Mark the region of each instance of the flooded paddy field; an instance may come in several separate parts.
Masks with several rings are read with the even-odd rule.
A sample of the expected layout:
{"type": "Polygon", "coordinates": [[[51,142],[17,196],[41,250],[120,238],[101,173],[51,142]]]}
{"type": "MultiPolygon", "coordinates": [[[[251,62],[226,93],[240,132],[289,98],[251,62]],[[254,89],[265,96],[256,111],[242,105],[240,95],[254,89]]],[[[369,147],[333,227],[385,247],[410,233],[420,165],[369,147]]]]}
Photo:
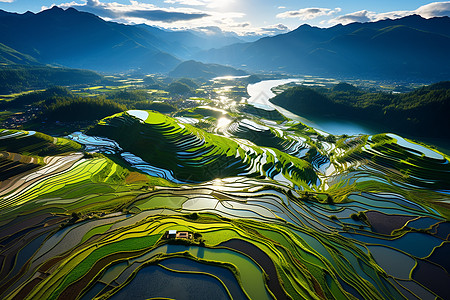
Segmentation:
{"type": "Polygon", "coordinates": [[[136,298],[299,299],[423,299],[448,298],[449,266],[447,257],[450,232],[450,158],[441,152],[393,134],[334,134],[309,126],[262,101],[249,110],[251,95],[244,96],[245,89],[233,89],[229,79],[216,79],[223,83],[215,87],[218,96],[203,104],[168,115],[152,111],[130,110],[105,118],[88,130],[57,138],[37,132],[13,130],[0,130],[0,172],[6,176],[0,183],[0,231],[1,297],[5,299],[113,299],[136,298]]]}

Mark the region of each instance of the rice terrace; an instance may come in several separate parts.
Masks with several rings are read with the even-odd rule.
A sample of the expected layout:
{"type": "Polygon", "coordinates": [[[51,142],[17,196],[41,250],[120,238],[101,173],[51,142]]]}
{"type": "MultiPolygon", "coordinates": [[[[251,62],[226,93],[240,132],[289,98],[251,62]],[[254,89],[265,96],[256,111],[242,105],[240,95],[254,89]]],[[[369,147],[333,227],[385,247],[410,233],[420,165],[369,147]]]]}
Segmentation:
{"type": "MultiPolygon", "coordinates": [[[[418,50],[412,50],[397,67],[398,76],[382,69],[373,52],[370,61],[353,55],[352,49],[374,42],[381,52],[383,41],[411,37],[426,40],[428,45],[450,46],[450,20],[449,16],[421,17],[419,8],[407,16],[319,28],[306,25],[282,34],[246,34],[208,36],[192,29],[168,29],[161,25],[213,17],[212,8],[225,11],[236,4],[204,5],[206,17],[196,10],[189,13],[134,1],[88,1],[84,4],[66,3],[35,13],[11,13],[0,10],[0,277],[0,299],[425,299],[450,299],[450,154],[449,132],[450,90],[448,60],[425,68],[415,60],[408,61],[418,50]],[[91,5],[98,12],[117,5],[123,8],[141,5],[139,12],[158,12],[156,19],[171,14],[181,20],[160,21],[155,27],[122,21],[131,16],[123,14],[118,24],[113,17],[98,17],[87,11],[91,5]],[[36,41],[32,28],[39,25],[50,31],[56,26],[62,31],[61,45],[36,41]],[[279,44],[299,47],[286,64],[279,44]],[[91,49],[72,50],[81,41],[92,43],[91,49]],[[31,40],[24,42],[6,31],[13,29],[31,40]],[[201,48],[197,44],[209,41],[217,46],[201,48]],[[83,38],[71,31],[79,23],[83,38]],[[318,49],[306,52],[306,42],[318,49]],[[323,62],[330,63],[325,72],[323,62]]],[[[0,5],[0,9],[19,4],[14,1],[0,5]]],[[[326,18],[341,11],[327,12],[318,17],[326,18]]],[[[389,57],[401,58],[392,52],[389,57]]]]}

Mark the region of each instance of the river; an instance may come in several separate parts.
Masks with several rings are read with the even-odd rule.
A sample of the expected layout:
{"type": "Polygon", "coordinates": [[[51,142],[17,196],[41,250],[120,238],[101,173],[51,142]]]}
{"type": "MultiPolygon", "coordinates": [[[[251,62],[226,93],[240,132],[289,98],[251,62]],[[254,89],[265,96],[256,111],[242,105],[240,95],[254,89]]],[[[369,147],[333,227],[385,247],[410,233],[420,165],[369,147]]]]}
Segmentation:
{"type": "MultiPolygon", "coordinates": [[[[333,118],[306,118],[295,114],[285,109],[270,102],[269,100],[275,96],[271,89],[281,85],[296,82],[300,83],[304,79],[291,78],[290,79],[266,80],[253,84],[249,84],[247,87],[247,92],[250,96],[247,103],[266,110],[277,110],[289,119],[299,121],[309,126],[334,135],[341,135],[345,134],[350,135],[366,134],[371,135],[379,133],[390,132],[391,130],[385,128],[381,125],[377,128],[370,127],[347,120],[340,120],[333,118]]],[[[400,134],[401,135],[411,139],[423,141],[428,144],[433,145],[440,151],[450,156],[450,142],[445,139],[431,139],[427,137],[423,137],[407,136],[400,134]]]]}
{"type": "Polygon", "coordinates": [[[307,125],[334,135],[340,135],[345,134],[349,135],[366,134],[373,134],[380,133],[375,130],[353,122],[349,121],[324,118],[306,118],[295,114],[270,102],[269,99],[273,98],[276,95],[272,92],[272,88],[282,85],[294,82],[298,82],[299,83],[303,81],[302,79],[290,78],[292,79],[266,80],[253,84],[249,84],[247,87],[247,92],[250,96],[248,103],[262,109],[269,110],[277,110],[289,119],[299,121],[307,125]]]}

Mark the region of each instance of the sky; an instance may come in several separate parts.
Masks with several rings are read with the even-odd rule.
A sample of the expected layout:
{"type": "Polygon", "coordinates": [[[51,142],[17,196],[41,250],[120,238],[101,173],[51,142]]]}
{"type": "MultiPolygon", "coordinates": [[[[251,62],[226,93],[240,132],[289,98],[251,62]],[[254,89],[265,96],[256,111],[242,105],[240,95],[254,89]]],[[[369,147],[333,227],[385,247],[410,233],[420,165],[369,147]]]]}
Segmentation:
{"type": "Polygon", "coordinates": [[[0,9],[12,12],[23,13],[29,10],[36,13],[56,5],[63,8],[73,7],[79,10],[93,13],[108,21],[114,21],[127,24],[146,24],[174,30],[193,29],[209,34],[220,32],[228,32],[243,36],[248,35],[272,35],[286,32],[294,29],[303,24],[321,27],[328,27],[338,24],[347,24],[353,22],[364,22],[375,21],[388,18],[397,18],[414,14],[418,14],[426,18],[438,16],[450,16],[450,1],[442,1],[438,2],[415,0],[348,0],[342,1],[320,0],[137,0],[133,1],[127,0],[68,0],[64,1],[52,0],[0,0],[0,9]]]}

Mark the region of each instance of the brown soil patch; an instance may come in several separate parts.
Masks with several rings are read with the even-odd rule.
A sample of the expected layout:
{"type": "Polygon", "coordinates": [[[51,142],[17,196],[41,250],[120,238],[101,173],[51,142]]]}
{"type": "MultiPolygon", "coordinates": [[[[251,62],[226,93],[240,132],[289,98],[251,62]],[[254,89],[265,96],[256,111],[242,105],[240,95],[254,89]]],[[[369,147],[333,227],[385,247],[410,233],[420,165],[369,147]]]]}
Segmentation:
{"type": "Polygon", "coordinates": [[[127,184],[133,183],[137,182],[148,181],[148,177],[145,175],[141,173],[135,172],[131,172],[126,178],[125,180],[127,184]]]}

